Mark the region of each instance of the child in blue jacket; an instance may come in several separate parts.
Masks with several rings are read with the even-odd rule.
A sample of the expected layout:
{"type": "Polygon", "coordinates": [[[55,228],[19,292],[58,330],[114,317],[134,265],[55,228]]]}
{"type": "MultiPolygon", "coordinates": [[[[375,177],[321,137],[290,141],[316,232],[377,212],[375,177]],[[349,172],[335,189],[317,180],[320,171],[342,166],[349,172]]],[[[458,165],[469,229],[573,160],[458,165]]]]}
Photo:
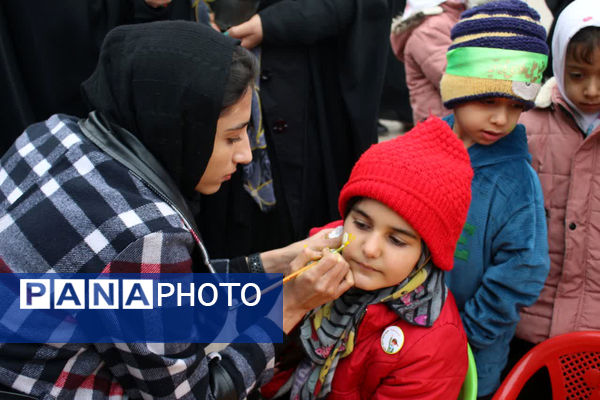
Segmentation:
{"type": "Polygon", "coordinates": [[[447,68],[441,82],[441,93],[444,106],[454,111],[446,120],[468,150],[474,172],[472,184],[472,199],[466,223],[455,252],[455,269],[446,275],[447,284],[455,296],[477,365],[479,396],[492,395],[499,385],[501,372],[506,363],[510,341],[514,334],[521,308],[533,304],[541,291],[549,269],[546,222],[541,188],[537,175],[531,166],[524,126],[516,124],[522,111],[532,107],[547,61],[546,33],[539,21],[539,15],[524,2],[517,0],[493,1],[465,12],[450,34],[453,41],[447,52],[447,68]]]}

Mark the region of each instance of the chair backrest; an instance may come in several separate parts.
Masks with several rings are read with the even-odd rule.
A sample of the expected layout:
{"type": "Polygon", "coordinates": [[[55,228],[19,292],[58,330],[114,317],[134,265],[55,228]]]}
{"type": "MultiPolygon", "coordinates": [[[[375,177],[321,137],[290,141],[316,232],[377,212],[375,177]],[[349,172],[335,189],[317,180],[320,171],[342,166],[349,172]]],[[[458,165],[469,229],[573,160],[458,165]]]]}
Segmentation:
{"type": "Polygon", "coordinates": [[[546,340],[533,347],[512,369],[494,396],[492,400],[506,400],[515,399],[528,379],[541,368],[546,367],[550,376],[554,400],[578,400],[583,399],[600,400],[600,331],[581,331],[560,335],[546,340]]]}
{"type": "Polygon", "coordinates": [[[463,385],[459,394],[458,400],[476,400],[477,396],[477,373],[475,361],[470,346],[467,346],[468,352],[468,368],[466,376],[463,385]]]}

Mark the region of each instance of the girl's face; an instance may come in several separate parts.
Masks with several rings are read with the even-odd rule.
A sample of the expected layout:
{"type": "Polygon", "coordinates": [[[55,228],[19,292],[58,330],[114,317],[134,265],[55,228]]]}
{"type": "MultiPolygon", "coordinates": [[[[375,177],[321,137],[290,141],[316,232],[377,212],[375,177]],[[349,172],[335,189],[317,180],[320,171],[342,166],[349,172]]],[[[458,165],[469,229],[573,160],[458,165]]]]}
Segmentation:
{"type": "Polygon", "coordinates": [[[218,120],[213,150],[211,156],[204,172],[198,184],[196,185],[195,190],[203,194],[212,194],[218,191],[222,183],[230,179],[232,174],[235,173],[238,164],[247,164],[252,160],[252,156],[247,133],[247,129],[250,118],[252,94],[251,88],[249,88],[239,101],[228,107],[218,120]]]}
{"type": "Polygon", "coordinates": [[[404,280],[415,268],[422,251],[421,237],[409,224],[394,211],[382,203],[372,199],[366,198],[360,200],[354,205],[344,221],[344,231],[354,237],[343,251],[343,256],[349,264],[352,271],[356,287],[365,290],[373,290],[393,286],[404,280]]]}
{"type": "Polygon", "coordinates": [[[577,60],[573,55],[574,51],[568,51],[565,62],[564,83],[565,92],[570,101],[582,112],[588,114],[592,114],[600,112],[600,48],[596,48],[592,54],[592,64],[588,63],[583,60],[577,60]]]}

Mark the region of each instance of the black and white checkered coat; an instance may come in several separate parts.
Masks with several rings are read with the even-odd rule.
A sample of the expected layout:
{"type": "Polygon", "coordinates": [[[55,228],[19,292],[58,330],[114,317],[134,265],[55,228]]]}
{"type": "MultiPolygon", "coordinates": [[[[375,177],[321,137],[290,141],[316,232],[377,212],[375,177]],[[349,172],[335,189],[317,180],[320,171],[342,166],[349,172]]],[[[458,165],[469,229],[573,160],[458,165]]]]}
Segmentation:
{"type": "MultiPolygon", "coordinates": [[[[54,115],[46,121],[30,126],[0,160],[0,272],[191,272],[192,262],[190,255],[195,243],[193,235],[185,227],[177,212],[128,170],[100,150],[83,136],[75,118],[63,115],[54,115]]],[[[0,384],[43,399],[82,398],[119,398],[126,394],[129,398],[192,399],[210,399],[208,359],[201,344],[97,344],[0,344],[0,384]]],[[[273,344],[234,344],[221,351],[222,365],[232,378],[240,398],[244,398],[249,390],[270,377],[274,358],[273,344]]]]}

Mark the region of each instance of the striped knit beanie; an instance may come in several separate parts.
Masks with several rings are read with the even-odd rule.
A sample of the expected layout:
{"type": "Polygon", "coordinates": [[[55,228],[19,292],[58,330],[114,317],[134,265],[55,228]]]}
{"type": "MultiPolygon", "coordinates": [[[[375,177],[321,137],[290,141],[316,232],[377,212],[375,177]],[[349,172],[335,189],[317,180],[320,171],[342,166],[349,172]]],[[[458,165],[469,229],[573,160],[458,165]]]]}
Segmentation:
{"type": "Polygon", "coordinates": [[[548,49],[545,30],[539,22],[540,18],[537,12],[521,0],[501,0],[488,3],[463,12],[459,21],[451,31],[452,44],[447,50],[447,67],[440,84],[442,100],[445,107],[452,108],[460,103],[488,97],[501,97],[513,99],[522,102],[527,109],[533,107],[535,98],[541,86],[542,74],[548,63],[548,49]]]}
{"type": "Polygon", "coordinates": [[[394,139],[371,146],[360,158],[355,165],[347,182],[341,191],[338,204],[341,215],[346,217],[348,201],[355,197],[365,197],[380,201],[393,210],[405,220],[418,232],[431,252],[434,264],[444,270],[452,270],[454,251],[466,219],[471,197],[471,181],[473,174],[468,154],[464,146],[451,129],[447,123],[436,117],[432,116],[405,134],[394,139]]]}

